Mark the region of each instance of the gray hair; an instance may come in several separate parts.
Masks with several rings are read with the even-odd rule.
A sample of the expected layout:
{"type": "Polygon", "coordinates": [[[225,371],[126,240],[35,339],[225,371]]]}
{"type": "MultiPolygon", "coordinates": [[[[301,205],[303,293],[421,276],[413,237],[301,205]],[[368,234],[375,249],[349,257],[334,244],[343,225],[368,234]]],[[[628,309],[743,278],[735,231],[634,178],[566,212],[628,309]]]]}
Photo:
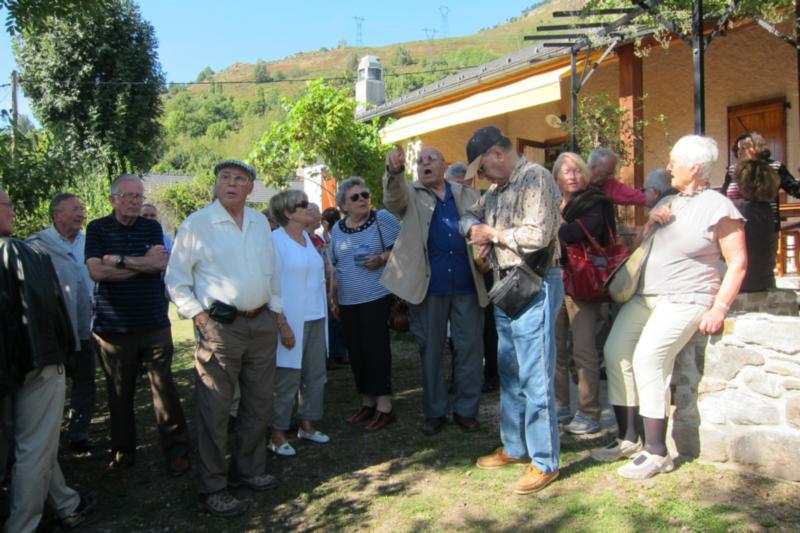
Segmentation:
{"type": "Polygon", "coordinates": [[[668,172],[663,168],[658,168],[651,171],[647,176],[644,186],[645,189],[654,189],[658,191],[661,196],[670,188],[670,178],[668,172]]]}
{"type": "Polygon", "coordinates": [[[143,180],[140,176],[132,174],[122,174],[115,179],[110,188],[110,194],[115,195],[119,194],[119,190],[121,183],[128,181],[137,181],[143,184],[143,180]]]}
{"type": "Polygon", "coordinates": [[[308,208],[311,209],[315,209],[319,212],[321,212],[320,206],[316,203],[312,202],[309,202],[308,208]]]}
{"type": "Polygon", "coordinates": [[[461,162],[452,163],[448,168],[446,173],[447,177],[457,177],[464,178],[466,174],[467,170],[467,165],[461,162]]]}
{"type": "Polygon", "coordinates": [[[612,150],[606,147],[597,147],[592,151],[588,157],[587,161],[587,165],[590,166],[594,165],[596,163],[605,162],[613,158],[617,163],[619,160],[619,156],[612,150]]]}
{"type": "Polygon", "coordinates": [[[154,204],[150,203],[143,203],[142,205],[142,209],[147,208],[152,208],[157,210],[157,208],[154,204]]]}
{"type": "Polygon", "coordinates": [[[351,188],[355,186],[360,186],[366,189],[367,188],[365,182],[361,177],[351,176],[340,183],[336,192],[336,203],[338,207],[342,208],[346,202],[346,192],[351,188]]]}
{"type": "Polygon", "coordinates": [[[58,193],[52,197],[49,207],[49,215],[51,220],[53,220],[54,213],[60,208],[61,203],[72,198],[77,198],[76,194],[70,193],[58,193]]]}
{"type": "Polygon", "coordinates": [[[713,165],[717,161],[719,154],[717,143],[712,138],[698,135],[687,135],[677,141],[670,152],[670,157],[687,166],[700,165],[700,176],[703,181],[709,182],[713,165]]]}
{"type": "Polygon", "coordinates": [[[307,199],[307,195],[303,191],[296,189],[288,189],[277,194],[270,199],[269,211],[278,223],[283,227],[287,225],[289,220],[285,212],[294,212],[296,204],[307,199]]]}

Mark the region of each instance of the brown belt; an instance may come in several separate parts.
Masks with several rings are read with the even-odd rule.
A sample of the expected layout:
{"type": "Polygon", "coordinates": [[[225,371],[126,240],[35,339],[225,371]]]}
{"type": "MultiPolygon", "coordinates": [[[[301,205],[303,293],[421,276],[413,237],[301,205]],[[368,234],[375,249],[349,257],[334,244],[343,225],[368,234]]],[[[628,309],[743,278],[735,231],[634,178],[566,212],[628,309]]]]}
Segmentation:
{"type": "Polygon", "coordinates": [[[263,304],[262,306],[253,310],[247,311],[240,311],[242,310],[237,311],[238,316],[246,318],[253,318],[259,315],[266,310],[267,306],[263,304]]]}

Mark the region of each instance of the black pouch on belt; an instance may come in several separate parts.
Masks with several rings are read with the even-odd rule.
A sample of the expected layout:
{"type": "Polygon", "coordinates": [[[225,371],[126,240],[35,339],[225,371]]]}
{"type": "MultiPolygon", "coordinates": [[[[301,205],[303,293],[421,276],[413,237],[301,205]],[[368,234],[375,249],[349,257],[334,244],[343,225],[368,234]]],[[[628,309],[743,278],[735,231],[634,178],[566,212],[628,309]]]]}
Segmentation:
{"type": "Polygon", "coordinates": [[[238,314],[237,308],[231,305],[215,300],[210,306],[208,311],[209,317],[222,324],[230,324],[234,322],[238,314]]]}

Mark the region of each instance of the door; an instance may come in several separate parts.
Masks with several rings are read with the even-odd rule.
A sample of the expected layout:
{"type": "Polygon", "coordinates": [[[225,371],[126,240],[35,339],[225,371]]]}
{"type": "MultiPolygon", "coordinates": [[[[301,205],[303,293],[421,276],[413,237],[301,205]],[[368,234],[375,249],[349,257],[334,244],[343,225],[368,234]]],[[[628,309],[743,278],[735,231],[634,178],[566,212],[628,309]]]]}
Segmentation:
{"type": "Polygon", "coordinates": [[[733,154],[730,150],[737,137],[747,131],[756,131],[762,134],[769,143],[772,158],[782,162],[786,162],[786,103],[784,97],[769,100],[741,105],[728,108],[728,139],[729,161],[734,161],[733,154]]]}

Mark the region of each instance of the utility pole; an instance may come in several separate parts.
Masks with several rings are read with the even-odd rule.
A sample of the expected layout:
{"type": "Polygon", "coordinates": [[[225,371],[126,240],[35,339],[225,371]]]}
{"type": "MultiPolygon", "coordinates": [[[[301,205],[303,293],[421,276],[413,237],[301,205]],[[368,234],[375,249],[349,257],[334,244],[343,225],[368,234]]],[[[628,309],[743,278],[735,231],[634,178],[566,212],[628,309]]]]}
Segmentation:
{"type": "Polygon", "coordinates": [[[18,106],[17,102],[18,80],[18,75],[15,69],[11,74],[11,151],[12,159],[15,155],[16,149],[16,133],[18,122],[18,106]]]}
{"type": "Polygon", "coordinates": [[[434,41],[437,31],[436,29],[432,28],[422,28],[425,33],[428,41],[428,52],[429,56],[433,55],[434,47],[434,41]]]}
{"type": "Polygon", "coordinates": [[[438,9],[439,9],[441,16],[441,33],[444,38],[448,35],[448,17],[450,10],[449,6],[444,5],[440,5],[438,9]]]}
{"type": "Polygon", "coordinates": [[[365,19],[363,17],[355,16],[353,17],[356,22],[356,47],[363,47],[363,23],[365,19]]]}

